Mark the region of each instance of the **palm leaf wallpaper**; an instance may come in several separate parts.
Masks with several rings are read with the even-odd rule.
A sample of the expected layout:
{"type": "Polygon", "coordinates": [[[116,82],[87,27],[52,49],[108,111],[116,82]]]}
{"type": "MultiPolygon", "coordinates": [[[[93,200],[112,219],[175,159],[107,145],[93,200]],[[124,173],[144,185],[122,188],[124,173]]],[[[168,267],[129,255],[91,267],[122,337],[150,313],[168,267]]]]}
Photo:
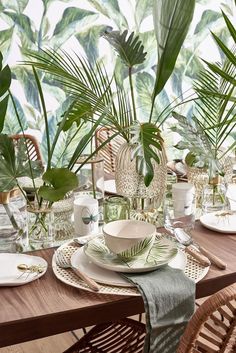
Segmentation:
{"type": "MultiPolygon", "coordinates": [[[[151,87],[155,86],[158,93],[164,79],[168,76],[168,72],[163,72],[160,67],[156,68],[157,55],[161,57],[162,53],[157,53],[155,41],[155,22],[152,22],[153,0],[86,0],[82,2],[77,0],[22,0],[16,1],[0,0],[0,49],[6,61],[3,66],[9,63],[12,73],[12,90],[24,127],[37,136],[42,142],[42,150],[44,154],[45,137],[43,115],[37,88],[34,83],[31,67],[22,65],[24,61],[29,60],[28,52],[47,56],[52,55],[59,72],[71,77],[70,86],[66,92],[62,82],[51,76],[38,73],[42,85],[48,111],[50,135],[53,135],[56,126],[62,119],[63,114],[62,103],[69,105],[68,90],[72,98],[77,95],[76,88],[80,79],[82,91],[86,86],[92,88],[87,93],[92,103],[99,107],[100,114],[104,114],[104,105],[109,106],[108,120],[118,121],[123,128],[123,138],[128,139],[129,132],[125,130],[135,118],[124,93],[128,83],[128,68],[121,63],[128,59],[131,66],[135,65],[133,79],[136,92],[135,101],[138,121],[148,122],[149,114],[147,107],[153,100],[151,87]],[[124,39],[131,47],[139,45],[138,57],[124,57],[121,52],[123,48],[117,48],[116,36],[118,32],[123,33],[124,39]],[[118,92],[114,106],[110,78],[116,73],[115,90],[118,92]],[[67,64],[63,66],[60,56],[62,52],[71,54],[67,58],[67,64]],[[136,42],[135,35],[139,35],[145,47],[136,42]],[[96,75],[103,79],[101,88],[97,83],[96,75]],[[91,76],[90,65],[95,68],[96,76],[91,76]],[[155,73],[160,70],[160,75],[155,83],[155,73]],[[81,76],[80,68],[89,74],[81,76]],[[75,83],[72,78],[76,73],[78,79],[75,83]],[[77,64],[69,62],[71,56],[77,64]],[[113,46],[120,55],[116,55],[113,46]]],[[[235,53],[229,54],[228,48],[236,36],[234,26],[229,20],[234,15],[235,5],[233,0],[197,0],[193,21],[167,86],[157,98],[153,110],[153,119],[174,100],[178,104],[189,90],[192,82],[205,64],[200,58],[207,60],[211,67],[212,54],[208,49],[210,45],[217,60],[227,56],[230,62],[235,65],[235,53]],[[214,44],[210,31],[214,32],[217,45],[214,44]]],[[[73,132],[70,128],[83,124],[83,133],[88,132],[93,112],[89,102],[81,100],[70,112],[68,127],[57,146],[54,163],[61,167],[71,155],[74,148],[73,143],[67,151],[65,149],[73,132]]],[[[12,119],[12,107],[9,103],[6,122],[3,133],[18,133],[20,128],[12,119]]],[[[219,134],[217,142],[215,136],[215,130],[223,132],[225,115],[221,117],[222,126],[207,132],[219,145],[222,141],[223,135],[219,134]]],[[[221,67],[215,65],[211,68],[219,75],[223,75],[221,67]]],[[[191,115],[191,105],[184,108],[184,114],[191,115]]],[[[233,74],[229,69],[228,76],[224,78],[232,81],[233,74]]],[[[174,34],[169,39],[171,44],[175,40],[174,34]]],[[[205,113],[199,106],[199,114],[205,113]]],[[[165,40],[160,32],[160,41],[165,40]]],[[[159,9],[155,9],[157,17],[159,9]]],[[[171,138],[167,135],[166,142],[171,138]]],[[[172,124],[171,120],[166,124],[172,124]]]]}

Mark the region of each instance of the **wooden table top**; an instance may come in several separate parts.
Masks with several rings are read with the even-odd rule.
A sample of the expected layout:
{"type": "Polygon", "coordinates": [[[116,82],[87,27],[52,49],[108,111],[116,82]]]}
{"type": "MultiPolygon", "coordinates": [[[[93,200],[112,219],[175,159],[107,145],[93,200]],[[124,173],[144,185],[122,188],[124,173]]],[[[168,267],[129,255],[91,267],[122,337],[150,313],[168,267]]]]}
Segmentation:
{"type": "MultiPolygon", "coordinates": [[[[144,311],[143,301],[141,297],[134,297],[111,295],[107,295],[88,292],[71,287],[61,282],[54,276],[51,265],[51,260],[54,249],[47,249],[34,252],[34,254],[42,257],[48,262],[49,266],[48,270],[45,275],[41,278],[28,284],[18,287],[0,287],[0,300],[1,304],[0,315],[0,347],[6,346],[75,329],[92,325],[98,323],[130,316],[144,311]]],[[[226,286],[236,282],[236,235],[229,235],[217,233],[206,229],[196,222],[196,227],[193,233],[195,240],[220,257],[228,265],[226,270],[219,270],[212,265],[206,277],[197,284],[196,293],[197,298],[209,295],[226,286]]]]}

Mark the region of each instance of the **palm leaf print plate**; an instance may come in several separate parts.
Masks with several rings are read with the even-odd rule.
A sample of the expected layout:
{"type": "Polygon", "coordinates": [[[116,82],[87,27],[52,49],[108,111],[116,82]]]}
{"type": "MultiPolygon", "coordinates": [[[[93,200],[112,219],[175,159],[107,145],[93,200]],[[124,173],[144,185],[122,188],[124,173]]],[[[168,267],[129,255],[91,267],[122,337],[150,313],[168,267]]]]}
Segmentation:
{"type": "Polygon", "coordinates": [[[137,256],[129,258],[124,258],[111,252],[105,244],[104,236],[99,236],[89,241],[84,247],[84,251],[91,261],[97,265],[103,268],[117,272],[146,272],[151,271],[166,265],[176,256],[178,251],[176,244],[168,239],[162,238],[156,238],[151,248],[145,249],[137,256]]]}

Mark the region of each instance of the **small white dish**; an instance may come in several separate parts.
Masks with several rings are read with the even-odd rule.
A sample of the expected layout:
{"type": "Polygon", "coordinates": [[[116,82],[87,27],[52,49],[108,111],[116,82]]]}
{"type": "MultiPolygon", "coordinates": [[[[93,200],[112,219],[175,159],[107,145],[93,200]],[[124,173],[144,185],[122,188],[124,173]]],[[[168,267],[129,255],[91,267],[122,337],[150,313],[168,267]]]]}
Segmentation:
{"type": "Polygon", "coordinates": [[[115,181],[113,178],[112,180],[108,180],[104,181],[104,191],[110,194],[117,194],[115,181]]]}
{"type": "Polygon", "coordinates": [[[177,252],[177,245],[171,241],[165,238],[156,238],[152,246],[148,251],[144,251],[133,257],[129,259],[125,259],[115,254],[106,246],[104,236],[90,240],[84,247],[84,252],[94,264],[108,270],[118,272],[131,273],[146,272],[151,271],[157,269],[166,265],[176,256],[177,252]]]}
{"type": "MultiPolygon", "coordinates": [[[[133,287],[135,286],[119,274],[119,273],[102,268],[93,263],[89,258],[84,252],[83,248],[79,248],[79,249],[75,251],[71,257],[71,264],[76,267],[78,266],[82,272],[99,283],[104,284],[123,287],[133,287]]],[[[184,271],[187,261],[186,254],[179,250],[177,254],[168,264],[170,267],[182,270],[184,271]]]]}
{"type": "Polygon", "coordinates": [[[39,278],[44,275],[47,270],[48,263],[41,257],[24,254],[0,253],[0,286],[16,286],[23,285],[32,281],[39,278]],[[21,271],[16,267],[21,264],[24,264],[28,266],[36,265],[42,267],[42,272],[31,272],[27,273],[21,271]]]}
{"type": "Polygon", "coordinates": [[[224,211],[220,211],[211,213],[208,213],[200,217],[200,221],[202,225],[211,230],[214,230],[221,233],[232,234],[236,234],[236,211],[225,210],[224,211]]]}

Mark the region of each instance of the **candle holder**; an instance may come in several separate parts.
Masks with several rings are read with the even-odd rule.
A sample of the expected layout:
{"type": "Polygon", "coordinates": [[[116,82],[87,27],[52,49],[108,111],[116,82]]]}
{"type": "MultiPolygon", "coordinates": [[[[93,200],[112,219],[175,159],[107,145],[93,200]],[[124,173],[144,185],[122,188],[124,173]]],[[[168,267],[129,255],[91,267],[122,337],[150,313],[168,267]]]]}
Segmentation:
{"type": "Polygon", "coordinates": [[[130,203],[128,199],[128,198],[120,196],[109,196],[111,197],[107,197],[104,201],[104,223],[108,223],[117,220],[129,219],[130,217],[130,203]]]}

